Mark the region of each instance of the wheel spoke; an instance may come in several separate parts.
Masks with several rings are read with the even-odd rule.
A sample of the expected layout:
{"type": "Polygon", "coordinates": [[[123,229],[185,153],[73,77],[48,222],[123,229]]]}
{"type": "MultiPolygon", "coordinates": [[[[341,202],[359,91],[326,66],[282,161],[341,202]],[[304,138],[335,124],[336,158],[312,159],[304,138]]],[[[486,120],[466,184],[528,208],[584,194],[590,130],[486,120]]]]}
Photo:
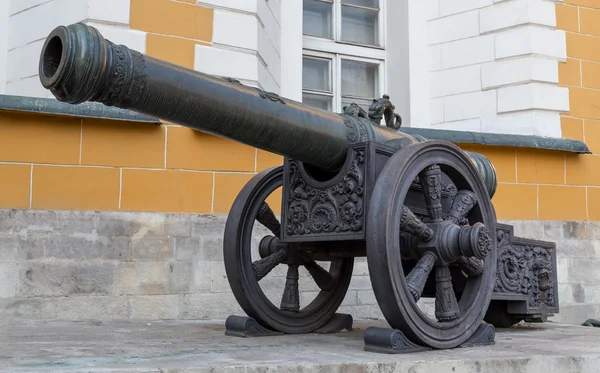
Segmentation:
{"type": "Polygon", "coordinates": [[[460,257],[456,262],[461,270],[469,277],[475,277],[479,276],[483,273],[484,267],[484,262],[479,259],[472,257],[467,258],[465,257],[460,257]]]}
{"type": "Polygon", "coordinates": [[[459,190],[455,196],[454,201],[446,219],[451,221],[455,224],[460,224],[465,217],[466,217],[477,202],[477,198],[475,194],[471,191],[467,190],[459,190]]]}
{"type": "Polygon", "coordinates": [[[418,218],[414,214],[407,206],[403,206],[400,221],[400,229],[407,232],[417,236],[424,241],[430,241],[433,237],[433,230],[425,224],[418,218]]]}
{"type": "Polygon", "coordinates": [[[299,289],[299,276],[298,265],[289,265],[286,280],[285,288],[283,294],[280,309],[286,311],[298,312],[300,308],[299,289]]]}
{"type": "Polygon", "coordinates": [[[260,207],[258,212],[256,218],[260,223],[271,231],[276,237],[280,236],[281,225],[272,210],[266,202],[263,202],[260,207]]]}
{"type": "Polygon", "coordinates": [[[436,318],[441,322],[452,321],[459,317],[460,312],[451,280],[451,274],[448,266],[436,267],[436,288],[435,311],[436,318]]]}
{"type": "Polygon", "coordinates": [[[441,168],[437,165],[431,165],[420,173],[420,180],[426,203],[429,216],[434,222],[438,222],[442,220],[442,181],[441,183],[442,175],[441,168]]]}
{"type": "Polygon", "coordinates": [[[326,291],[330,290],[332,288],[334,281],[333,276],[326,270],[314,261],[314,260],[310,260],[310,261],[304,264],[305,268],[307,269],[314,280],[321,290],[326,291]]]}
{"type": "Polygon", "coordinates": [[[263,278],[285,259],[287,253],[283,250],[280,250],[262,259],[255,261],[252,265],[255,271],[257,281],[259,281],[263,278]]]}
{"type": "Polygon", "coordinates": [[[420,298],[430,273],[437,259],[435,255],[431,252],[426,252],[412,270],[407,277],[407,286],[416,303],[420,298]]]}

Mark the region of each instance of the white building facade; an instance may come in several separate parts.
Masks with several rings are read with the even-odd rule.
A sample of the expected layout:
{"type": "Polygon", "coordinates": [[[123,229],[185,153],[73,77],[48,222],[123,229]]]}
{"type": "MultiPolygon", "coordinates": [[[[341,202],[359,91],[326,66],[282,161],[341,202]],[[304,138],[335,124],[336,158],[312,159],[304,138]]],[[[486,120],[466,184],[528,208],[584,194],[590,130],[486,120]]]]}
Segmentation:
{"type": "MultiPolygon", "coordinates": [[[[558,85],[559,62],[566,61],[565,32],[556,28],[555,1],[544,0],[207,0],[194,2],[198,6],[215,8],[211,44],[195,44],[194,69],[208,73],[229,76],[307,104],[339,112],[351,101],[368,106],[371,99],[388,94],[403,119],[403,126],[561,137],[560,113],[569,111],[569,91],[558,85]]],[[[143,52],[147,51],[145,32],[130,28],[131,0],[4,0],[0,6],[0,93],[36,97],[50,97],[37,78],[39,53],[45,37],[54,27],[82,21],[97,27],[107,38],[143,52]]]]}

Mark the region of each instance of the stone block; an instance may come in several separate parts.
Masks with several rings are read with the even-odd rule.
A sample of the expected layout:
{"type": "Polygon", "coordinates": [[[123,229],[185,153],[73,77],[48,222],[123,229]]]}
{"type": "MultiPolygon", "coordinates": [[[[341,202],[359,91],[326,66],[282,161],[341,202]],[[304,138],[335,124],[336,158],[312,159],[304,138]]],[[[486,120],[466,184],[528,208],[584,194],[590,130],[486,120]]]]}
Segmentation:
{"type": "Polygon", "coordinates": [[[44,251],[42,246],[34,244],[33,240],[29,239],[26,235],[24,236],[13,234],[0,234],[0,262],[18,262],[26,260],[32,260],[42,258],[44,255],[44,251]]]}
{"type": "Polygon", "coordinates": [[[55,258],[77,260],[102,259],[127,261],[130,259],[129,246],[129,238],[124,236],[118,237],[103,237],[96,234],[75,234],[69,235],[65,234],[39,235],[29,237],[28,243],[34,248],[41,248],[47,258],[55,258]]]}
{"type": "Polygon", "coordinates": [[[473,37],[479,35],[479,11],[471,11],[441,18],[428,22],[428,26],[429,44],[436,44],[473,37]],[[461,25],[461,27],[456,27],[457,23],[461,25]]]}
{"type": "Polygon", "coordinates": [[[354,276],[356,277],[352,277],[350,284],[349,289],[356,290],[372,290],[372,286],[371,281],[369,276],[354,276]]]}
{"type": "Polygon", "coordinates": [[[557,255],[557,258],[575,259],[590,258],[595,258],[595,248],[592,242],[583,240],[576,240],[570,239],[557,242],[557,247],[556,251],[557,255]]]}
{"type": "Polygon", "coordinates": [[[560,241],[564,239],[564,222],[558,221],[543,221],[544,229],[544,236],[543,240],[556,241],[560,241]]]}
{"type": "Polygon", "coordinates": [[[190,292],[192,284],[194,280],[194,266],[192,262],[171,262],[169,265],[169,293],[185,293],[190,292]]]}
{"type": "Polygon", "coordinates": [[[596,304],[563,304],[559,307],[561,312],[548,319],[554,322],[575,325],[580,325],[589,319],[600,319],[600,305],[596,304]]]}
{"type": "Polygon", "coordinates": [[[179,310],[179,296],[175,294],[176,295],[160,295],[138,296],[130,296],[129,301],[131,312],[130,318],[135,320],[140,319],[157,319],[161,320],[168,319],[178,319],[179,310]]]}
{"type": "Polygon", "coordinates": [[[181,261],[193,261],[193,259],[200,256],[201,249],[200,238],[196,237],[188,237],[179,236],[170,238],[171,242],[175,249],[175,256],[176,260],[181,261]]]}
{"type": "Polygon", "coordinates": [[[230,315],[245,315],[232,293],[226,293],[189,294],[180,295],[179,319],[211,319],[224,320],[230,315]]]}
{"type": "Polygon", "coordinates": [[[0,209],[0,234],[11,233],[13,232],[13,219],[11,215],[11,210],[7,209],[0,209]]]}
{"type": "Polygon", "coordinates": [[[441,69],[447,69],[494,61],[495,57],[494,52],[494,35],[485,35],[483,36],[478,36],[466,39],[449,42],[441,45],[441,69]]]}
{"type": "Polygon", "coordinates": [[[174,258],[174,250],[169,239],[163,236],[146,236],[136,239],[135,234],[131,241],[132,260],[142,262],[152,261],[161,262],[170,260],[174,258]]]}
{"type": "Polygon", "coordinates": [[[163,294],[169,292],[169,264],[165,262],[139,262],[135,263],[119,263],[117,270],[117,290],[118,294],[146,295],[163,294]]]}
{"type": "Polygon", "coordinates": [[[4,299],[0,299],[0,328],[4,322],[11,320],[38,320],[42,318],[42,299],[38,298],[8,298],[4,299]]]}
{"type": "Polygon", "coordinates": [[[127,301],[127,297],[123,296],[114,297],[110,296],[85,296],[81,297],[62,297],[51,300],[44,308],[44,318],[49,318],[63,320],[120,320],[127,319],[129,314],[129,307],[127,301]]]}
{"type": "Polygon", "coordinates": [[[600,223],[592,222],[573,221],[569,221],[564,223],[564,236],[566,239],[587,240],[600,240],[600,223]]]}
{"type": "Polygon", "coordinates": [[[192,215],[191,220],[191,235],[194,237],[200,237],[214,235],[219,235],[222,237],[226,221],[226,215],[202,215],[192,215]]]}
{"type": "Polygon", "coordinates": [[[223,239],[222,235],[208,235],[200,238],[200,253],[199,260],[214,262],[218,261],[220,262],[224,260],[223,249],[223,239]]]}
{"type": "Polygon", "coordinates": [[[11,217],[13,220],[13,228],[14,232],[27,233],[27,234],[46,233],[75,234],[92,234],[95,227],[94,224],[94,213],[83,211],[56,210],[13,210],[11,217]]]}
{"type": "Polygon", "coordinates": [[[228,281],[226,272],[225,267],[223,262],[210,262],[211,287],[211,292],[219,293],[220,292],[227,292],[231,290],[231,288],[228,281]]]}
{"type": "Polygon", "coordinates": [[[600,258],[576,258],[574,259],[569,259],[568,276],[568,282],[572,284],[593,285],[600,283],[600,271],[598,270],[600,267],[600,258]]]}
{"type": "Polygon", "coordinates": [[[193,264],[193,281],[191,284],[191,292],[210,292],[211,286],[211,273],[210,269],[212,264],[209,262],[198,261],[193,264]]]}
{"type": "Polygon", "coordinates": [[[18,277],[18,273],[19,263],[0,263],[0,298],[11,298],[16,296],[16,290],[18,277]]]}
{"type": "Polygon", "coordinates": [[[357,304],[360,305],[373,305],[379,307],[378,303],[372,290],[358,290],[357,293],[357,304]]]}
{"type": "Polygon", "coordinates": [[[21,297],[42,296],[107,295],[113,294],[115,273],[115,264],[103,262],[91,262],[87,263],[75,262],[47,262],[35,263],[31,262],[20,265],[19,270],[19,282],[17,288],[17,295],[21,297]]]}
{"type": "Polygon", "coordinates": [[[191,236],[191,224],[193,215],[189,214],[167,214],[165,222],[165,235],[169,237],[179,236],[183,237],[187,237],[191,236]]]}

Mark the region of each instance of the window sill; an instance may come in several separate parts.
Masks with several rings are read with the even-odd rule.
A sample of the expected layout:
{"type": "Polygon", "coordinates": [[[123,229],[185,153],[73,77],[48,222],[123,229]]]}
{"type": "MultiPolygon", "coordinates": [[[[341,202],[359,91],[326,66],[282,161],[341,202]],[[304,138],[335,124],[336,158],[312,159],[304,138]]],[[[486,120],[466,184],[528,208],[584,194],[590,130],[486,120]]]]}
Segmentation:
{"type": "MultiPolygon", "coordinates": [[[[426,138],[434,140],[443,140],[463,144],[476,144],[488,146],[529,148],[586,154],[592,154],[586,144],[581,141],[563,138],[550,138],[535,136],[488,133],[479,133],[475,132],[407,127],[399,130],[404,133],[421,135],[426,138]]],[[[0,94],[0,111],[11,111],[85,118],[91,118],[150,123],[161,126],[161,121],[153,117],[139,114],[131,111],[96,103],[86,103],[75,105],[60,102],[53,99],[16,96],[0,94]]]]}
{"type": "Polygon", "coordinates": [[[153,123],[159,125],[162,123],[155,118],[143,115],[127,110],[114,107],[109,107],[98,103],[88,102],[76,105],[61,102],[54,99],[7,95],[0,94],[0,111],[9,111],[74,117],[117,120],[123,121],[153,123]]]}
{"type": "Polygon", "coordinates": [[[400,131],[407,134],[416,134],[432,140],[446,140],[454,143],[504,147],[515,147],[557,151],[584,154],[591,154],[591,152],[586,144],[580,141],[566,138],[554,138],[529,135],[521,135],[494,133],[487,133],[463,131],[417,128],[401,128],[400,131]]]}

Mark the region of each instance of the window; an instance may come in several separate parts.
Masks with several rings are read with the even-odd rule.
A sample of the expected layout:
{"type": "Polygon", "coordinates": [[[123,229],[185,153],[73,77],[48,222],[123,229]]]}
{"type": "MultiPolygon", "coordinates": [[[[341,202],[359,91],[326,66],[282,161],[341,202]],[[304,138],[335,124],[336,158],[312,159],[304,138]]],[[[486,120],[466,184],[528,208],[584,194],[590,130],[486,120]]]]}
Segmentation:
{"type": "Polygon", "coordinates": [[[385,57],[383,31],[383,0],[303,0],[303,8],[303,102],[308,105],[335,112],[341,112],[343,107],[355,102],[367,111],[373,99],[382,96],[384,88],[384,61],[385,57]]]}

